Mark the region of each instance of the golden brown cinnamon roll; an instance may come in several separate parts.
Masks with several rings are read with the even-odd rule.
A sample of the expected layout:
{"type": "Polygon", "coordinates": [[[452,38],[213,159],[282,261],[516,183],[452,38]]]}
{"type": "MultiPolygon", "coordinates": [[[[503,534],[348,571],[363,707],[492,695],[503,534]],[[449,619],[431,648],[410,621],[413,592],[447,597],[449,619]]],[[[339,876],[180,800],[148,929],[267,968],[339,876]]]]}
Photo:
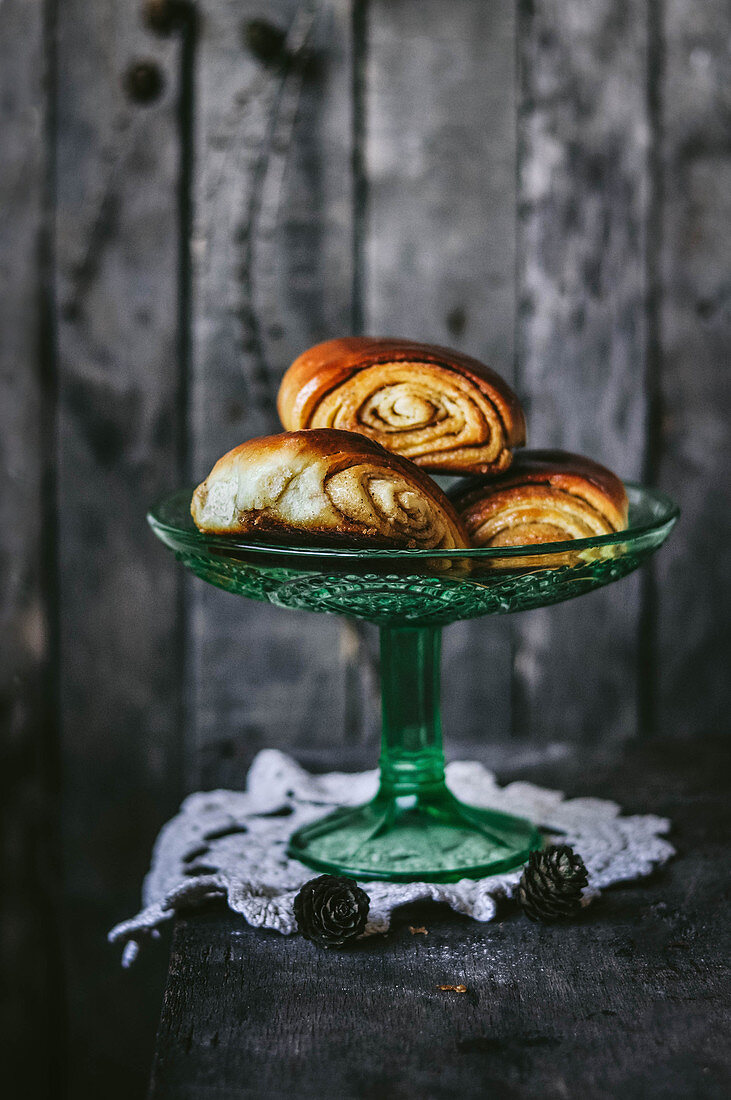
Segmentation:
{"type": "Polygon", "coordinates": [[[245,535],[286,542],[402,548],[448,549],[470,545],[467,535],[448,499],[428,476],[404,459],[390,453],[373,441],[355,433],[327,429],[287,433],[250,440],[223,456],[193,495],[191,513],[198,528],[207,533],[245,535]]]}
{"type": "Polygon", "coordinates": [[[352,338],[335,339],[315,346],[298,357],[285,374],[278,395],[278,412],[285,429],[337,428],[360,432],[429,471],[487,473],[503,471],[511,464],[511,448],[525,443],[525,419],[518,399],[503,379],[477,360],[445,348],[396,339],[352,338]]]}
{"type": "Polygon", "coordinates": [[[521,452],[508,472],[496,478],[479,482],[472,480],[450,494],[475,546],[511,546],[557,542],[611,533],[626,528],[628,503],[623,483],[609,470],[587,458],[561,451],[538,450],[521,452]]]}

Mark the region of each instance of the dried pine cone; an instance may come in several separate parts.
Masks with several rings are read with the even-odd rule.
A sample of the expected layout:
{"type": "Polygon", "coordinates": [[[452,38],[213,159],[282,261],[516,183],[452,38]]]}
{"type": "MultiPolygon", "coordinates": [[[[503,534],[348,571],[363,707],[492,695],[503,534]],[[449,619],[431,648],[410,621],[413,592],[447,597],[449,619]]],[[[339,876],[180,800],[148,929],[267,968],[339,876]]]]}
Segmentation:
{"type": "Polygon", "coordinates": [[[294,900],[294,911],[299,930],[304,937],[322,946],[337,946],[362,933],[365,927],[370,903],[368,895],[351,878],[323,875],[304,884],[294,900]]]}
{"type": "Polygon", "coordinates": [[[581,908],[582,891],[588,884],[587,871],[582,859],[567,845],[551,845],[541,850],[531,852],[518,886],[518,898],[525,913],[531,920],[549,923],[569,919],[577,914],[581,908]]]}

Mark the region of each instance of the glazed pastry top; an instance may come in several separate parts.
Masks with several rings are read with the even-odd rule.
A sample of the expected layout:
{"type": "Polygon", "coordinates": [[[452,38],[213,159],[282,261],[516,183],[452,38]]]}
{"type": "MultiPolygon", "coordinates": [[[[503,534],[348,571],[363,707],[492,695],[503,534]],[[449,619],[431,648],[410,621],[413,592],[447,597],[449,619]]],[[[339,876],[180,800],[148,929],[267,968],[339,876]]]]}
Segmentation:
{"type": "Polygon", "coordinates": [[[297,358],[284,376],[278,396],[279,415],[285,428],[334,427],[361,432],[427,469],[446,472],[486,472],[506,469],[511,460],[511,449],[525,442],[525,419],[517,397],[501,377],[478,360],[446,348],[401,339],[354,337],[331,340],[313,347],[297,358]]]}
{"type": "Polygon", "coordinates": [[[191,512],[198,528],[209,533],[252,534],[286,541],[448,549],[468,545],[467,534],[448,499],[428,476],[405,460],[362,435],[331,429],[315,429],[270,436],[248,441],[222,457],[193,495],[191,512]]]}
{"type": "Polygon", "coordinates": [[[469,532],[474,544],[480,546],[518,545],[587,537],[621,530],[626,526],[628,503],[623,483],[607,468],[583,456],[554,450],[520,452],[509,471],[493,479],[472,479],[456,489],[450,495],[469,532]]]}

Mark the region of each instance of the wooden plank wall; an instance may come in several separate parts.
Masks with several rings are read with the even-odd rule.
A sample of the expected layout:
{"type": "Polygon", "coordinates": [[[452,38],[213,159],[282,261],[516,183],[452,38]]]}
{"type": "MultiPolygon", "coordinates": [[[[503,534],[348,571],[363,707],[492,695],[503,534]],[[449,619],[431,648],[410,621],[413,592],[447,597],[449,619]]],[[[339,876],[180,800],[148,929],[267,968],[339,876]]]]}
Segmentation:
{"type": "Polygon", "coordinates": [[[654,726],[681,737],[728,730],[730,573],[729,569],[731,448],[729,421],[731,326],[731,272],[729,240],[731,221],[731,53],[728,47],[728,8],[721,0],[695,5],[669,0],[654,10],[658,34],[666,49],[660,51],[656,103],[657,239],[654,367],[658,421],[648,474],[679,499],[684,514],[676,537],[654,564],[654,726]]]}
{"type": "Polygon", "coordinates": [[[144,523],[147,506],[182,476],[178,306],[181,46],[178,38],[157,38],[143,28],[136,5],[68,0],[59,6],[57,27],[56,328],[58,406],[57,475],[61,738],[67,935],[68,1095],[140,1095],[160,973],[155,955],[144,961],[137,988],[117,967],[103,932],[121,912],[135,910],[152,836],[178,804],[181,787],[182,726],[181,579],[160,554],[144,523]]]}
{"type": "MultiPolygon", "coordinates": [[[[299,349],[351,326],[352,238],[350,8],[343,3],[320,5],[283,0],[268,4],[224,0],[205,9],[197,45],[195,195],[197,213],[192,244],[194,279],[190,435],[190,461],[193,480],[203,478],[217,457],[245,438],[280,430],[274,402],[280,377],[299,349]],[[256,56],[246,42],[254,41],[264,15],[268,26],[288,36],[279,54],[256,56]],[[298,150],[290,172],[284,171],[290,144],[298,150]]],[[[193,687],[192,728],[187,770],[190,784],[240,783],[256,750],[269,744],[312,750],[329,744],[331,732],[345,723],[346,648],[341,643],[342,626],[334,619],[300,613],[284,617],[274,608],[234,601],[224,593],[196,583],[191,591],[190,664],[193,687]]]]}
{"type": "MultiPolygon", "coordinates": [[[[645,298],[649,184],[647,96],[648,66],[647,10],[643,0],[549,0],[522,6],[518,42],[520,56],[518,309],[517,316],[519,386],[525,398],[530,445],[560,447],[591,455],[628,479],[641,478],[647,411],[645,298]]],[[[616,743],[637,733],[639,659],[640,579],[635,576],[578,602],[521,615],[516,625],[516,725],[524,736],[616,743]]]]}
{"type": "Polygon", "coordinates": [[[57,720],[54,703],[53,529],[53,466],[49,452],[49,430],[53,421],[54,387],[50,358],[49,225],[51,152],[47,141],[51,119],[46,15],[41,0],[10,0],[0,7],[0,483],[0,797],[0,1026],[4,1078],[11,1082],[22,1075],[29,1096],[47,1092],[58,1071],[62,1046],[56,1031],[61,1015],[62,983],[58,946],[58,847],[53,836],[57,823],[57,720]]]}
{"type": "Polygon", "coordinates": [[[448,343],[485,358],[513,381],[527,405],[532,444],[577,447],[602,458],[625,476],[655,480],[681,501],[684,519],[650,571],[572,604],[502,620],[452,626],[445,634],[445,724],[450,754],[551,753],[554,743],[620,745],[658,730],[694,738],[721,727],[728,711],[722,557],[727,529],[721,500],[728,463],[728,230],[731,175],[726,5],[668,0],[216,0],[197,4],[2,0],[0,14],[0,451],[4,492],[0,506],[3,779],[14,792],[3,800],[3,881],[16,883],[3,919],[3,1031],[18,1059],[33,1066],[28,1096],[53,1077],[54,1095],[128,1097],[144,1092],[165,958],[153,949],[125,976],[103,940],[108,925],[134,910],[151,842],[186,788],[241,783],[249,759],[266,744],[291,749],[306,763],[372,761],[378,736],[376,632],[330,619],[246,604],[184,577],[144,527],[144,509],[168,488],[203,477],[216,457],[243,438],[276,428],[273,397],[285,366],[308,343],[346,331],[402,334],[448,343]],[[63,862],[65,896],[59,915],[57,883],[63,862]]]}
{"type": "MultiPolygon", "coordinates": [[[[446,19],[442,0],[377,0],[364,7],[362,22],[362,122],[364,192],[362,239],[362,325],[369,334],[395,334],[450,345],[485,360],[511,381],[514,373],[516,81],[515,6],[510,0],[452,0],[446,19]]],[[[507,620],[453,625],[444,634],[444,719],[451,752],[474,751],[474,745],[504,738],[510,729],[511,623],[507,620]]]]}

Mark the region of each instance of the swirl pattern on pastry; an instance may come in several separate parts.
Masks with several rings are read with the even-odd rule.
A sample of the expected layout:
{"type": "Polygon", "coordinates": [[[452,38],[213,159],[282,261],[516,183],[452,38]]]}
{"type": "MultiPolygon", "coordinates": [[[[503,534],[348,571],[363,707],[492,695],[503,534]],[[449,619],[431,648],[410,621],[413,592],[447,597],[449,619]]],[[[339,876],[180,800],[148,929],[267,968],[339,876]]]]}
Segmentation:
{"type": "Polygon", "coordinates": [[[412,464],[359,434],[326,429],[293,432],[250,440],[222,457],[193,495],[191,513],[198,528],[206,533],[246,535],[296,543],[438,549],[450,549],[469,545],[468,537],[450,502],[432,480],[412,464]]]}
{"type": "Polygon", "coordinates": [[[450,494],[475,547],[501,547],[558,542],[612,533],[627,527],[628,503],[624,485],[611,471],[587,458],[561,451],[537,450],[521,452],[508,472],[488,481],[471,480],[450,494]]]}
{"type": "Polygon", "coordinates": [[[505,381],[479,361],[446,348],[397,339],[351,338],[334,339],[311,348],[296,359],[285,374],[278,394],[278,408],[283,427],[292,430],[307,428],[338,428],[362,433],[427,470],[438,472],[494,473],[507,469],[512,459],[511,448],[525,443],[525,419],[517,398],[505,381]]]}

